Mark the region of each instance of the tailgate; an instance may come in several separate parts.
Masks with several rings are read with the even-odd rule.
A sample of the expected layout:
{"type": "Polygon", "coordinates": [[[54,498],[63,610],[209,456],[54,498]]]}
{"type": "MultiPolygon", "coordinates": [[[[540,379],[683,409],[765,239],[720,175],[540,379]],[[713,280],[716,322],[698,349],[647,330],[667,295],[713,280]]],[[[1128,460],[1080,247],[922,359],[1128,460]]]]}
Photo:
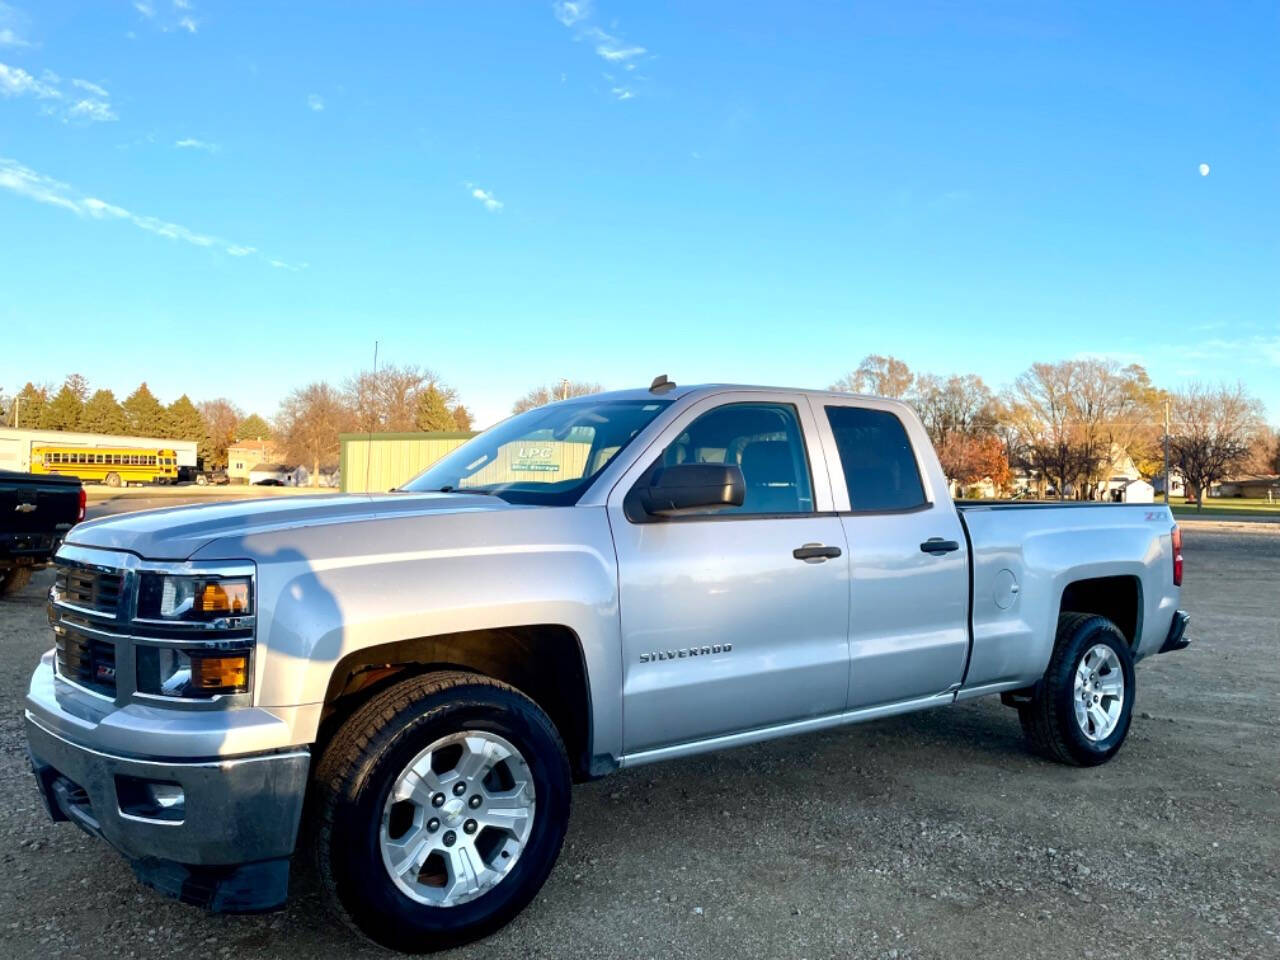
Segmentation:
{"type": "Polygon", "coordinates": [[[49,549],[78,521],[80,485],[75,479],[33,477],[10,474],[0,476],[0,550],[23,552],[49,549]]]}

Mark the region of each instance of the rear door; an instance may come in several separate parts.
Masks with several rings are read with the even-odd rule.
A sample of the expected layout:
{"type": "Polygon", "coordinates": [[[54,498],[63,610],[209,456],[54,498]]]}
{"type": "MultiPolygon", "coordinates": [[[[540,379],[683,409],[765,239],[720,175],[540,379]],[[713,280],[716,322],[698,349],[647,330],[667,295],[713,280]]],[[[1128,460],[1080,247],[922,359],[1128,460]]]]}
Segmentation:
{"type": "Polygon", "coordinates": [[[701,400],[675,419],[614,488],[608,503],[618,562],[624,677],[624,746],[628,754],[842,711],[847,697],[849,570],[840,518],[836,517],[811,411],[802,394],[736,392],[701,400]],[[726,461],[741,466],[746,486],[744,505],[691,516],[638,520],[626,510],[625,496],[659,464],[726,461]]]}
{"type": "Polygon", "coordinates": [[[944,694],[960,685],[968,653],[968,553],[961,521],[945,489],[945,481],[933,458],[925,461],[915,453],[930,443],[923,429],[896,404],[872,400],[813,399],[831,472],[832,488],[848,545],[850,560],[850,630],[849,709],[859,709],[944,694]]]}

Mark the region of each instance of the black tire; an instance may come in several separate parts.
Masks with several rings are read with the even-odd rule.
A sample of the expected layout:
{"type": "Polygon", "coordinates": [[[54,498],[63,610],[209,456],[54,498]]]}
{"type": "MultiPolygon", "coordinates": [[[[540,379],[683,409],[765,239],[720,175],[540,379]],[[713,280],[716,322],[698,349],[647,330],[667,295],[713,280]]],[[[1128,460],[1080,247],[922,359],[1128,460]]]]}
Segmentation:
{"type": "Polygon", "coordinates": [[[1019,716],[1024,734],[1032,750],[1042,756],[1067,765],[1092,766],[1104,763],[1117,753],[1127,736],[1131,721],[1136,689],[1132,653],[1124,636],[1111,620],[1101,616],[1077,613],[1065,613],[1060,617],[1054,650],[1047,670],[1029,702],[1019,707],[1019,716]],[[1115,652],[1123,674],[1124,695],[1115,729],[1104,739],[1091,740],[1080,727],[1075,714],[1075,673],[1082,658],[1095,644],[1105,644],[1115,652]]]}
{"type": "Polygon", "coordinates": [[[316,767],[310,829],[318,873],[332,907],[344,921],[380,945],[406,952],[429,952],[479,939],[508,922],[536,896],[557,861],[569,819],[571,775],[565,748],[553,723],[534,702],[507,684],[474,673],[437,672],[407,680],[381,692],[353,714],[337,732],[316,767]],[[509,874],[476,899],[448,907],[432,906],[413,900],[396,886],[383,863],[379,839],[384,804],[395,780],[420,751],[439,738],[463,730],[481,730],[499,734],[518,749],[531,769],[537,808],[526,844],[509,874]]]}
{"type": "Polygon", "coordinates": [[[32,571],[30,567],[16,567],[0,572],[0,596],[11,596],[23,589],[31,581],[32,571]]]}

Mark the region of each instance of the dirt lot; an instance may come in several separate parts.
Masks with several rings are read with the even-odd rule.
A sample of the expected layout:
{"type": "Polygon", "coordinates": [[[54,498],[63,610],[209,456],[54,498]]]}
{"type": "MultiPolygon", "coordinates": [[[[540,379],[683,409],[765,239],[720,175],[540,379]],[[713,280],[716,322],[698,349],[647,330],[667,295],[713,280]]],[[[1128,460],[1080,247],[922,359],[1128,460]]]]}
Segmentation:
{"type": "MultiPolygon", "coordinates": [[[[566,850],[541,896],[512,926],[457,956],[512,957],[1012,957],[1280,957],[1280,529],[1188,532],[1185,607],[1193,613],[1193,648],[1140,666],[1137,712],[1128,744],[1111,764],[1094,770],[1071,770],[1034,759],[1024,753],[1014,713],[989,701],[627,772],[577,789],[566,850]]],[[[295,867],[294,897],[284,912],[258,917],[218,917],[167,901],[137,885],[123,859],[69,825],[48,823],[27,770],[20,716],[27,675],[49,640],[41,598],[49,573],[18,601],[0,607],[0,903],[0,954],[12,958],[224,955],[318,959],[382,954],[324,916],[309,871],[295,867]]]]}

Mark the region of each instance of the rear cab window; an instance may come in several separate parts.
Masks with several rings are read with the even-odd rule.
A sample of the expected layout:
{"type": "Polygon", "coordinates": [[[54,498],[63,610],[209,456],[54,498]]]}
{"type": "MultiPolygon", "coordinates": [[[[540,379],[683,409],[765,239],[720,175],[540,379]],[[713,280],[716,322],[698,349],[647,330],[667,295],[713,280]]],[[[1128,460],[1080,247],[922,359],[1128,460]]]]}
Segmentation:
{"type": "Polygon", "coordinates": [[[921,509],[929,505],[913,448],[901,420],[889,411],[853,406],[826,406],[825,410],[834,438],[845,480],[852,512],[897,512],[921,509]]]}

